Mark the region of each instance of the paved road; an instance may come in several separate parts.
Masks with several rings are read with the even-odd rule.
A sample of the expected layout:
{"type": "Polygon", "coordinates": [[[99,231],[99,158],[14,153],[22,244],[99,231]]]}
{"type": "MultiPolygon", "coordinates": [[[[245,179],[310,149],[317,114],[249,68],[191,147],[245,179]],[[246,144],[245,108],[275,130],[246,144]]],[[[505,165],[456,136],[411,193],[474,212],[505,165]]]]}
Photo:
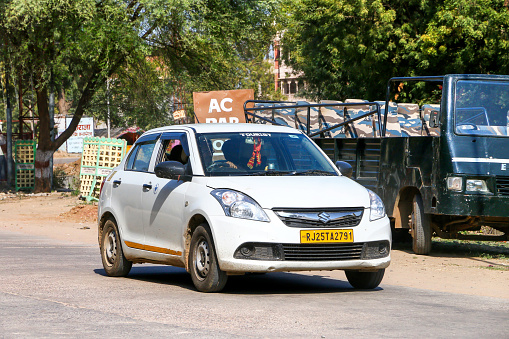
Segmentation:
{"type": "Polygon", "coordinates": [[[204,294],[195,291],[189,276],[184,270],[165,266],[143,265],[135,266],[128,278],[111,278],[104,276],[97,246],[71,245],[56,241],[0,231],[0,338],[108,337],[113,338],[141,336],[148,337],[178,336],[183,338],[278,337],[332,338],[345,337],[402,337],[425,338],[434,337],[491,338],[507,338],[509,331],[509,300],[443,293],[384,285],[374,291],[354,291],[347,282],[314,275],[286,273],[231,277],[224,292],[220,294],[204,294]]]}

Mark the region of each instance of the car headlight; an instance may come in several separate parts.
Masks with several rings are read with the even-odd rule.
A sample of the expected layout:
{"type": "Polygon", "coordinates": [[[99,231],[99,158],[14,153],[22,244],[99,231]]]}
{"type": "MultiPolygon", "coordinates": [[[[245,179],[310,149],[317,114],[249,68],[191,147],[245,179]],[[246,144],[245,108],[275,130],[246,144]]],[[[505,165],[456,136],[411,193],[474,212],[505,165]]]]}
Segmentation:
{"type": "Polygon", "coordinates": [[[469,192],[487,193],[491,193],[487,186],[486,182],[485,180],[477,179],[467,179],[466,182],[466,191],[469,192]]]}
{"type": "Polygon", "coordinates": [[[263,210],[253,199],[246,195],[236,191],[225,189],[216,189],[210,193],[216,198],[223,208],[226,215],[232,217],[252,220],[269,222],[270,220],[263,210]]]}
{"type": "Polygon", "coordinates": [[[385,210],[384,205],[380,197],[372,191],[368,189],[368,191],[370,198],[370,221],[374,221],[379,219],[385,216],[385,210]]]}

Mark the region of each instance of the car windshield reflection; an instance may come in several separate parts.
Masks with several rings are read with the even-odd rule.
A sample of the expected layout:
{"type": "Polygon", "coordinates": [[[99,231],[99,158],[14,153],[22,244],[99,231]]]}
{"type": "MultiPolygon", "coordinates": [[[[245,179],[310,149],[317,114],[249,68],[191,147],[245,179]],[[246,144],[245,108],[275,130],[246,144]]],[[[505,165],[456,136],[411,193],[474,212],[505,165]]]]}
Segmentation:
{"type": "Polygon", "coordinates": [[[206,133],[197,135],[197,139],[201,158],[206,176],[240,176],[244,175],[263,176],[310,175],[318,176],[331,175],[338,175],[335,169],[319,150],[316,145],[305,136],[299,133],[206,133]]]}

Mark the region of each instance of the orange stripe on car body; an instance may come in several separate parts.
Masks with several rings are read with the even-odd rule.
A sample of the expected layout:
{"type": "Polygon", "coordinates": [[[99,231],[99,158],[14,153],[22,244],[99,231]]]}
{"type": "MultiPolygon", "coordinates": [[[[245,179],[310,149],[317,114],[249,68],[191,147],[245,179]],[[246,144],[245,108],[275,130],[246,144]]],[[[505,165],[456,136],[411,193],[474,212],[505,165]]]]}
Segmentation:
{"type": "Polygon", "coordinates": [[[182,255],[182,252],[178,251],[174,251],[170,249],[140,244],[136,243],[127,241],[123,241],[128,247],[143,250],[160,253],[174,255],[178,255],[178,256],[182,255]]]}

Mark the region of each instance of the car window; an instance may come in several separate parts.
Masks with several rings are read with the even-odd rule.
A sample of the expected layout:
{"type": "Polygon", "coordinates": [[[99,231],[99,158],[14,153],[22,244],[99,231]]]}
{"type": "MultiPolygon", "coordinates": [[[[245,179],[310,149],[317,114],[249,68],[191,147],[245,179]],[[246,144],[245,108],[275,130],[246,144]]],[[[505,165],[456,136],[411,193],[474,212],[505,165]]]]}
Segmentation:
{"type": "Polygon", "coordinates": [[[206,175],[216,176],[225,175],[295,175],[304,172],[308,175],[337,175],[334,169],[312,141],[300,133],[205,133],[197,136],[198,147],[206,175]]]}
{"type": "Polygon", "coordinates": [[[161,139],[162,150],[159,154],[155,164],[157,164],[163,161],[176,161],[180,162],[185,165],[189,162],[189,153],[186,136],[184,133],[165,133],[161,139]]]}
{"type": "Polygon", "coordinates": [[[149,170],[148,169],[156,141],[154,140],[149,142],[138,145],[136,145],[136,149],[134,149],[128,161],[126,168],[128,170],[141,171],[145,172],[149,170]]]}
{"type": "Polygon", "coordinates": [[[136,155],[139,149],[139,145],[135,145],[129,155],[129,157],[127,161],[126,170],[132,170],[135,158],[136,158],[136,155]]]}

